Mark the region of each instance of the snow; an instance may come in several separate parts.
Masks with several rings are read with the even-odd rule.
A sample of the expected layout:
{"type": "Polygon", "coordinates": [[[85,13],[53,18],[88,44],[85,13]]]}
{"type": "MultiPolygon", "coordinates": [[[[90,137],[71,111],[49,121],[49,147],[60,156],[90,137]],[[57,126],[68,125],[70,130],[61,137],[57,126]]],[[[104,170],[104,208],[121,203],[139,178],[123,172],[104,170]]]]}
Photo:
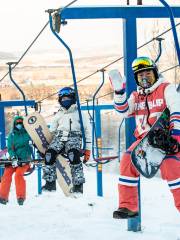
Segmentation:
{"type": "Polygon", "coordinates": [[[65,197],[58,186],[57,191],[52,193],[45,192],[41,195],[37,195],[37,170],[31,175],[26,177],[27,183],[27,200],[23,206],[18,206],[16,201],[15,192],[14,179],[12,184],[8,205],[0,205],[1,220],[0,227],[0,240],[57,240],[61,239],[66,240],[90,240],[94,239],[113,240],[130,240],[134,239],[139,240],[180,240],[180,215],[174,206],[172,197],[169,191],[167,184],[159,178],[147,179],[141,177],[141,192],[142,214],[142,232],[135,232],[127,231],[127,220],[117,220],[112,218],[112,212],[118,207],[117,186],[118,174],[103,172],[103,197],[97,197],[96,192],[96,168],[85,168],[86,183],[84,186],[84,193],[83,197],[75,199],[65,197]]]}

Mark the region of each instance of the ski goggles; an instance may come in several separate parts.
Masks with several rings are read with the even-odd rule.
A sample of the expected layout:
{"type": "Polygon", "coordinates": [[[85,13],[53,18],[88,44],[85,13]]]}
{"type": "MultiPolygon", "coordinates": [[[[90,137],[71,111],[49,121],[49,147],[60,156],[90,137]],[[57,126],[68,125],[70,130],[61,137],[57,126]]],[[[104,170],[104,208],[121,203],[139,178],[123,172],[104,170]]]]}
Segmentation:
{"type": "Polygon", "coordinates": [[[59,94],[59,97],[67,96],[73,94],[74,94],[74,90],[68,89],[62,89],[59,94]]]}
{"type": "Polygon", "coordinates": [[[150,60],[152,59],[140,58],[142,59],[138,59],[133,62],[132,68],[134,72],[142,71],[148,69],[153,69],[154,67],[154,63],[150,60]]]}
{"type": "Polygon", "coordinates": [[[15,122],[15,124],[23,124],[23,119],[17,119],[15,122]]]}

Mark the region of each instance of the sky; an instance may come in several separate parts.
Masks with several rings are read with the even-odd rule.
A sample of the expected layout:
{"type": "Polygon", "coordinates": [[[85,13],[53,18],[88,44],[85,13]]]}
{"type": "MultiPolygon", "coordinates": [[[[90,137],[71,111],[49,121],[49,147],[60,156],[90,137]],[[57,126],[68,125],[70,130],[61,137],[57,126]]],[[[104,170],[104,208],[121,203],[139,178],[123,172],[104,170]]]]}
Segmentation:
{"type": "Polygon", "coordinates": [[[118,173],[107,173],[110,165],[103,165],[103,197],[98,197],[96,193],[96,168],[84,168],[85,172],[86,182],[84,186],[84,193],[83,197],[75,199],[65,197],[58,185],[57,191],[52,193],[46,192],[41,195],[37,195],[37,171],[26,177],[27,187],[27,198],[23,206],[18,206],[16,199],[15,191],[14,178],[9,197],[9,203],[5,205],[0,204],[1,221],[0,228],[0,240],[59,240],[98,240],[96,239],[110,240],[180,240],[180,214],[174,206],[173,199],[169,190],[166,182],[156,177],[149,179],[141,178],[141,212],[142,210],[141,227],[142,231],[138,232],[127,231],[127,220],[112,219],[112,212],[117,209],[118,205],[117,187],[118,173]]]}
{"type": "MultiPolygon", "coordinates": [[[[0,0],[0,27],[1,31],[0,48],[0,52],[15,52],[17,51],[24,52],[37,35],[48,20],[48,14],[44,11],[50,8],[56,8],[68,4],[71,0],[33,0],[29,1],[19,0],[0,0]]],[[[109,46],[110,47],[117,46],[122,40],[121,28],[122,24],[121,20],[101,20],[95,21],[79,20],[69,21],[67,26],[63,27],[62,33],[63,39],[75,49],[80,48],[89,49],[93,50],[93,47],[109,46]]],[[[43,50],[59,49],[59,43],[52,34],[47,26],[47,28],[33,46],[32,51],[43,50]]],[[[126,4],[126,0],[87,0],[78,0],[73,6],[100,5],[113,5],[126,4]]],[[[160,5],[162,4],[157,0],[143,0],[143,4],[160,5]]],[[[180,5],[180,0],[169,0],[168,3],[172,5],[180,5]]],[[[130,4],[136,4],[137,0],[130,0],[130,4]]]]}

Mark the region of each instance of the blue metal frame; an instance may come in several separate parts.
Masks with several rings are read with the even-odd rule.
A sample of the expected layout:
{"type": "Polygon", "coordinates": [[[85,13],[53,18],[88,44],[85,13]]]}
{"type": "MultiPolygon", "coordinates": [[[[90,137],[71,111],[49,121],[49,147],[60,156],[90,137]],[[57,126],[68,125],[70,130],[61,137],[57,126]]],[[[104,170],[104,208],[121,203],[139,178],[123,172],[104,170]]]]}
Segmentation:
{"type": "MultiPolygon", "coordinates": [[[[169,14],[165,11],[163,6],[153,6],[155,7],[149,6],[143,6],[139,7],[135,6],[123,6],[116,5],[112,6],[94,6],[80,7],[82,6],[74,7],[69,7],[62,11],[61,15],[62,19],[109,19],[122,18],[126,19],[137,18],[169,18],[169,14]]],[[[177,6],[171,8],[173,12],[174,17],[176,18],[180,17],[180,8],[177,6]]]]}
{"type": "Polygon", "coordinates": [[[155,62],[156,64],[159,60],[161,56],[162,52],[162,40],[165,40],[162,38],[157,38],[156,40],[158,41],[159,49],[158,54],[155,60],[155,62]]]}
{"type": "MultiPolygon", "coordinates": [[[[7,64],[9,67],[9,75],[10,79],[15,86],[21,94],[23,98],[24,103],[26,100],[26,99],[25,95],[23,91],[15,81],[12,76],[12,65],[17,64],[16,62],[8,62],[7,64]]],[[[27,107],[28,106],[24,105],[25,109],[26,117],[28,113],[27,111],[27,107]]]]}
{"type": "MultiPolygon", "coordinates": [[[[89,111],[89,110],[94,112],[94,117],[96,125],[96,139],[100,139],[102,138],[101,125],[101,111],[106,110],[114,110],[114,106],[111,104],[107,105],[96,105],[92,104],[94,105],[82,106],[81,105],[81,110],[84,111],[89,111]]],[[[103,196],[103,190],[102,173],[102,164],[98,164],[96,169],[97,173],[97,195],[101,197],[103,196]]],[[[96,149],[96,154],[98,157],[99,151],[98,146],[96,149]]],[[[94,134],[94,131],[92,131],[92,134],[94,134]]],[[[94,156],[95,158],[97,157],[95,156],[94,156]]]]}
{"type": "Polygon", "coordinates": [[[12,101],[0,101],[0,124],[1,134],[2,132],[1,137],[1,147],[3,150],[6,146],[5,135],[5,109],[6,107],[23,106],[35,106],[35,101],[33,100],[19,101],[21,100],[16,100],[12,101]]]}
{"type": "Polygon", "coordinates": [[[175,14],[174,9],[168,5],[166,1],[164,0],[159,0],[165,7],[167,9],[171,23],[173,34],[175,45],[178,58],[179,64],[180,66],[180,49],[177,33],[175,23],[174,17],[176,17],[175,14]]]}
{"type": "Polygon", "coordinates": [[[66,49],[68,51],[70,63],[71,64],[71,68],[73,81],[75,91],[77,94],[76,93],[77,104],[79,116],[81,128],[83,143],[82,149],[85,150],[86,148],[86,143],[85,132],[83,122],[80,106],[80,103],[78,91],[76,77],[75,71],[73,58],[71,50],[67,44],[65,42],[54,30],[52,24],[52,18],[51,11],[49,11],[49,16],[50,28],[52,32],[55,36],[61,43],[66,49]]]}
{"type": "MultiPolygon", "coordinates": [[[[95,121],[96,123],[97,122],[97,118],[99,118],[98,115],[98,110],[96,109],[96,122],[95,120],[95,104],[96,96],[104,84],[105,77],[104,75],[104,71],[106,70],[102,69],[102,81],[95,92],[93,96],[93,107],[92,122],[93,120],[92,125],[92,155],[94,159],[98,157],[99,159],[99,152],[97,143],[96,141],[96,157],[94,152],[95,148],[94,150],[95,143],[94,145],[95,141],[95,138],[97,142],[97,140],[100,137],[98,136],[97,135],[97,130],[95,129],[100,129],[98,128],[102,126],[96,126],[95,121]]],[[[100,135],[101,137],[101,134],[100,135]]]]}
{"type": "MultiPolygon", "coordinates": [[[[174,26],[174,17],[180,17],[180,7],[174,7],[170,8],[164,0],[160,0],[161,3],[168,8],[169,12],[165,11],[164,7],[148,7],[150,6],[134,7],[111,6],[99,7],[95,6],[85,7],[72,7],[64,9],[61,13],[61,19],[96,19],[123,18],[123,27],[124,35],[123,39],[124,47],[124,56],[125,62],[124,67],[124,71],[127,78],[127,96],[129,96],[132,91],[136,88],[135,81],[131,81],[134,77],[131,68],[131,64],[133,60],[137,57],[137,42],[136,19],[139,18],[169,18],[170,13],[171,22],[173,27],[173,32],[176,46],[178,49],[178,41],[176,38],[176,32],[174,26]]],[[[126,129],[126,147],[130,146],[134,139],[133,134],[133,130],[135,126],[135,123],[133,119],[125,119],[126,129]]],[[[141,216],[137,217],[138,218],[128,220],[128,231],[141,231],[141,216]]],[[[139,207],[140,205],[140,191],[139,192],[139,207]]],[[[140,183],[138,188],[140,189],[140,183]]]]}

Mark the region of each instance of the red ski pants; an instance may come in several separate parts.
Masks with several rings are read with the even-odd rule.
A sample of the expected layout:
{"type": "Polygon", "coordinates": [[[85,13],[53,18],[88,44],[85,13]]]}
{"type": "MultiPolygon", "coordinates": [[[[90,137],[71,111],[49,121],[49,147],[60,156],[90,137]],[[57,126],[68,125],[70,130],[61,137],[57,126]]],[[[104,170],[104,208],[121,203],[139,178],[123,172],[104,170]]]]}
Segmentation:
{"type": "Polygon", "coordinates": [[[12,166],[6,167],[1,181],[0,188],[0,198],[2,198],[8,200],[10,189],[12,180],[12,176],[14,172],[15,174],[15,178],[16,194],[17,198],[21,198],[25,199],[26,197],[26,184],[23,174],[29,169],[29,165],[27,164],[21,167],[13,168],[12,166]]]}
{"type": "MultiPolygon", "coordinates": [[[[138,211],[138,189],[139,173],[134,166],[131,161],[131,152],[138,143],[140,141],[135,141],[130,147],[123,155],[120,164],[120,176],[118,185],[119,197],[119,207],[123,208],[127,208],[133,211],[138,211]]],[[[169,186],[170,190],[173,195],[174,201],[176,207],[180,212],[180,152],[178,153],[170,156],[166,156],[160,168],[161,174],[162,179],[166,180],[169,186]]]]}

